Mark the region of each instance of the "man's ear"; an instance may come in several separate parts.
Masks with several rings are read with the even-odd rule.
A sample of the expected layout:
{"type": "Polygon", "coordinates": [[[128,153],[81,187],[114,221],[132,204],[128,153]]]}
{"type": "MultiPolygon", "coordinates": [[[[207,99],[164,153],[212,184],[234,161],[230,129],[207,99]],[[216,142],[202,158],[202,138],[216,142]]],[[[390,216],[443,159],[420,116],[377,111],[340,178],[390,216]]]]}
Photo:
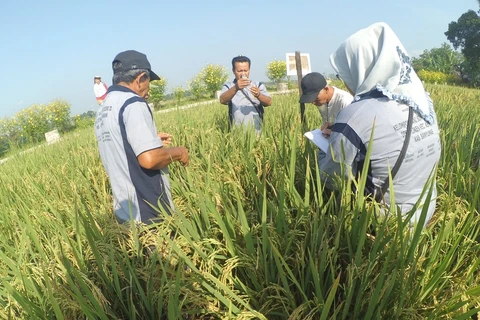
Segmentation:
{"type": "Polygon", "coordinates": [[[138,86],[140,83],[141,77],[142,77],[144,73],[142,73],[136,76],[138,77],[135,78],[135,82],[138,86]]]}
{"type": "Polygon", "coordinates": [[[146,72],[143,72],[137,76],[135,80],[136,84],[139,85],[143,82],[148,80],[146,79],[145,78],[146,72]]]}

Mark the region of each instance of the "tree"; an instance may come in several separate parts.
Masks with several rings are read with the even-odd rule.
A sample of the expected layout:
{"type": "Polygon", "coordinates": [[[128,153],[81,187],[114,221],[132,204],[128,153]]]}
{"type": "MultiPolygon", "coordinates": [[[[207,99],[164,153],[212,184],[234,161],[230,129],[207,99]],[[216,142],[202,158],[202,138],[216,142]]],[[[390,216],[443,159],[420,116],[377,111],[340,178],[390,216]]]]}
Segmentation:
{"type": "Polygon", "coordinates": [[[81,119],[90,118],[95,118],[96,116],[96,112],[92,110],[90,110],[88,111],[83,113],[79,116],[81,119]]]}
{"type": "Polygon", "coordinates": [[[90,128],[94,126],[96,116],[96,112],[92,110],[88,110],[90,111],[85,112],[80,115],[78,115],[74,116],[72,120],[73,120],[74,126],[77,129],[81,129],[90,128]]]}
{"type": "Polygon", "coordinates": [[[180,104],[181,99],[184,97],[185,91],[181,86],[178,86],[174,88],[173,91],[174,96],[178,104],[179,102],[180,104]]]}
{"type": "Polygon", "coordinates": [[[209,94],[210,97],[214,97],[216,91],[221,89],[221,87],[226,81],[228,77],[227,70],[223,66],[219,65],[208,64],[207,66],[203,68],[200,74],[200,77],[204,84],[205,89],[209,94]]]}
{"type": "Polygon", "coordinates": [[[149,102],[153,103],[154,107],[157,107],[159,104],[164,98],[167,84],[167,80],[164,78],[159,79],[161,80],[155,80],[150,82],[149,96],[148,101],[149,102]]]}
{"type": "Polygon", "coordinates": [[[49,123],[48,130],[58,129],[60,132],[64,132],[68,131],[72,129],[72,121],[70,116],[70,112],[71,106],[66,100],[57,99],[53,101],[43,109],[45,110],[42,112],[47,114],[42,117],[50,117],[49,123]]]}
{"type": "Polygon", "coordinates": [[[453,45],[455,49],[461,48],[461,51],[465,57],[465,61],[462,65],[462,72],[468,75],[468,79],[476,86],[480,85],[480,10],[479,13],[472,10],[470,10],[461,15],[457,21],[452,21],[448,26],[448,31],[444,32],[447,38],[453,45]]]}
{"type": "Polygon", "coordinates": [[[8,128],[7,123],[8,125],[8,119],[4,118],[6,119],[0,119],[0,157],[1,159],[4,155],[6,153],[9,151],[10,147],[8,135],[8,128]]]}
{"type": "Polygon", "coordinates": [[[189,91],[194,95],[196,100],[198,100],[202,98],[206,90],[205,85],[203,81],[200,73],[190,80],[188,87],[189,87],[189,91]]]}
{"type": "Polygon", "coordinates": [[[287,75],[287,73],[286,62],[282,60],[275,60],[270,62],[267,66],[266,74],[269,79],[273,82],[278,84],[279,83],[284,80],[287,75]]]}
{"type": "Polygon", "coordinates": [[[418,57],[412,59],[414,69],[418,71],[423,70],[443,73],[447,75],[452,74],[456,72],[463,61],[463,55],[459,52],[452,49],[448,43],[443,43],[440,48],[434,48],[430,50],[426,50],[418,57]]]}

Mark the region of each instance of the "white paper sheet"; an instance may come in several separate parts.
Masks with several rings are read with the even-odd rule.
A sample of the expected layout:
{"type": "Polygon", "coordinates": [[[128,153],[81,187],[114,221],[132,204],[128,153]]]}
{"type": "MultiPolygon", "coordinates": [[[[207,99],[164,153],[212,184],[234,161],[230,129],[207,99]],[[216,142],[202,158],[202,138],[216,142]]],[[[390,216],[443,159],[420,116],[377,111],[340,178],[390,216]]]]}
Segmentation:
{"type": "Polygon", "coordinates": [[[315,130],[307,132],[304,135],[310,140],[324,152],[326,153],[329,152],[329,139],[324,137],[320,129],[315,129],[315,130]]]}

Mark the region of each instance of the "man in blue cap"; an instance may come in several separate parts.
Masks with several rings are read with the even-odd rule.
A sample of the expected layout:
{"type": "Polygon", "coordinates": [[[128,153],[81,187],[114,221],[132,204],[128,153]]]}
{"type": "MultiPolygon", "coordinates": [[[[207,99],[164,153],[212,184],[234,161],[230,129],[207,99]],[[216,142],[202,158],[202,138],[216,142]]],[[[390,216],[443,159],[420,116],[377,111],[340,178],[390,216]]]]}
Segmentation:
{"type": "Polygon", "coordinates": [[[95,125],[95,130],[100,156],[111,183],[114,200],[114,210],[117,218],[121,223],[131,219],[148,224],[159,221],[159,212],[170,213],[173,208],[173,204],[170,189],[168,165],[174,161],[180,161],[185,167],[189,163],[188,150],[184,147],[166,147],[172,135],[157,132],[152,113],[145,99],[148,95],[150,81],[161,79],[158,75],[151,70],[151,66],[145,54],[132,50],[119,53],[112,62],[113,74],[113,85],[109,88],[103,104],[98,110],[95,125]]]}

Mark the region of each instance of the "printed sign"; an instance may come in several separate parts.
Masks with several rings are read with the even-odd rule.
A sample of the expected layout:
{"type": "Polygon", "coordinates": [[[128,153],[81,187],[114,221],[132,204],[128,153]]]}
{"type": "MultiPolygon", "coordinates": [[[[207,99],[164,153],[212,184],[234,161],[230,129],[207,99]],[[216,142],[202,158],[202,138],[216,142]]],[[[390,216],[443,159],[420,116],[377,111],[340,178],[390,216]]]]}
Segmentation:
{"type": "MultiPolygon", "coordinates": [[[[288,76],[295,76],[297,75],[295,53],[286,53],[287,77],[288,76]]],[[[310,55],[307,53],[300,53],[300,57],[302,69],[302,76],[304,76],[307,74],[312,72],[311,70],[310,55]]]]}

